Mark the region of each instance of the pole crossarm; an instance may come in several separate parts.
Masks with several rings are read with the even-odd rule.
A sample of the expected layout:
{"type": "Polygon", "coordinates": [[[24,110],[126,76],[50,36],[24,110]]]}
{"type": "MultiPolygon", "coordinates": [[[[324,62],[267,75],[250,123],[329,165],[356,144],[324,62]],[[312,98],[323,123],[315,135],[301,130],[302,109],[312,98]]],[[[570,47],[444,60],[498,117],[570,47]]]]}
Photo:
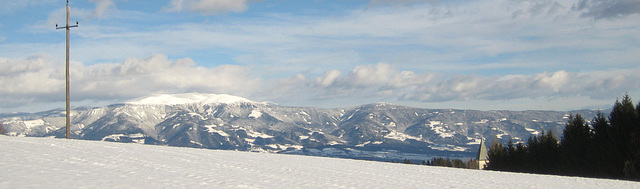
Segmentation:
{"type": "Polygon", "coordinates": [[[65,29],[66,28],[67,29],[75,27],[78,27],[78,22],[76,22],[76,25],[67,26],[63,26],[59,27],[56,25],[56,29],[65,29]]]}
{"type": "Polygon", "coordinates": [[[70,42],[69,38],[70,34],[70,28],[77,27],[78,27],[78,23],[77,21],[75,25],[70,25],[69,19],[70,15],[70,12],[69,1],[67,0],[66,9],[66,24],[67,25],[60,27],[56,24],[56,29],[66,29],[66,70],[65,74],[66,86],[66,138],[70,140],[70,89],[69,68],[69,56],[70,42]]]}

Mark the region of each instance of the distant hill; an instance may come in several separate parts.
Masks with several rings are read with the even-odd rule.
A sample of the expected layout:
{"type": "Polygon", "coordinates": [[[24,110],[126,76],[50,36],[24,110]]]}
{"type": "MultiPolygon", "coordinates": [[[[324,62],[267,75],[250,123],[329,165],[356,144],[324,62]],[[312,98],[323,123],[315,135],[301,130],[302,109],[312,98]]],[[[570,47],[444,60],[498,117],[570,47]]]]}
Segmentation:
{"type": "MultiPolygon", "coordinates": [[[[422,160],[438,156],[468,158],[475,156],[481,137],[491,140],[495,137],[504,142],[511,139],[516,142],[525,141],[531,136],[545,130],[550,130],[561,133],[569,115],[579,113],[588,118],[594,117],[596,111],[587,110],[566,112],[556,111],[490,111],[439,109],[423,109],[383,103],[371,104],[347,108],[324,109],[309,107],[287,107],[269,103],[255,102],[238,96],[190,93],[171,95],[156,95],[120,104],[91,108],[77,108],[72,111],[72,138],[79,139],[139,143],[187,147],[311,155],[390,161],[403,159],[422,160]]],[[[52,136],[63,138],[65,133],[64,112],[60,109],[36,113],[0,114],[0,121],[4,124],[10,135],[44,137],[52,136]]]]}

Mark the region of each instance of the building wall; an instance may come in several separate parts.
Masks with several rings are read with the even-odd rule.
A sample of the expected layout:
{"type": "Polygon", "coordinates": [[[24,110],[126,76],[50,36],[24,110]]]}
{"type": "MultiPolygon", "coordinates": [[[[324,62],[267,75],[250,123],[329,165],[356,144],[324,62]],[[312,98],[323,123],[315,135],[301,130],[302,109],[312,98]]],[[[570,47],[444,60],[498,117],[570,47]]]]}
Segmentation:
{"type": "Polygon", "coordinates": [[[488,160],[478,160],[478,169],[483,170],[488,162],[488,160]]]}

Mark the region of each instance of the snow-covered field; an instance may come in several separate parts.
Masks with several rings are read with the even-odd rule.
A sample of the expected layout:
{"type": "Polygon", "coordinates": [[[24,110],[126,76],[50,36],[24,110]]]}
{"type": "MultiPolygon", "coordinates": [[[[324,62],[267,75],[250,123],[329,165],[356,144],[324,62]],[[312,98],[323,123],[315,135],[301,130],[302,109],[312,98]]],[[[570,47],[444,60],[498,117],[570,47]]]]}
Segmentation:
{"type": "Polygon", "coordinates": [[[356,160],[289,155],[198,149],[135,144],[44,138],[14,137],[0,136],[0,188],[114,188],[118,187],[131,188],[420,188],[608,188],[640,188],[640,182],[541,175],[510,173],[412,165],[356,160]]]}

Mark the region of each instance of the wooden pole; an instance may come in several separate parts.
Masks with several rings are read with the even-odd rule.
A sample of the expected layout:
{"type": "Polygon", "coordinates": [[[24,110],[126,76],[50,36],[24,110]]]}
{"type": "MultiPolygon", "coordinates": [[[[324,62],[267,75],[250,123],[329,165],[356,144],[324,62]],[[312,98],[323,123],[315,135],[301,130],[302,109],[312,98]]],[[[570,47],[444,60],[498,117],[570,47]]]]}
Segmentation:
{"type": "Polygon", "coordinates": [[[69,65],[70,39],[69,41],[70,35],[70,28],[73,27],[78,27],[78,24],[70,26],[70,12],[69,1],[67,0],[66,9],[66,26],[62,27],[57,27],[57,25],[56,24],[56,29],[66,29],[66,64],[65,68],[66,68],[65,72],[66,88],[66,138],[70,140],[70,90],[69,65]]]}

